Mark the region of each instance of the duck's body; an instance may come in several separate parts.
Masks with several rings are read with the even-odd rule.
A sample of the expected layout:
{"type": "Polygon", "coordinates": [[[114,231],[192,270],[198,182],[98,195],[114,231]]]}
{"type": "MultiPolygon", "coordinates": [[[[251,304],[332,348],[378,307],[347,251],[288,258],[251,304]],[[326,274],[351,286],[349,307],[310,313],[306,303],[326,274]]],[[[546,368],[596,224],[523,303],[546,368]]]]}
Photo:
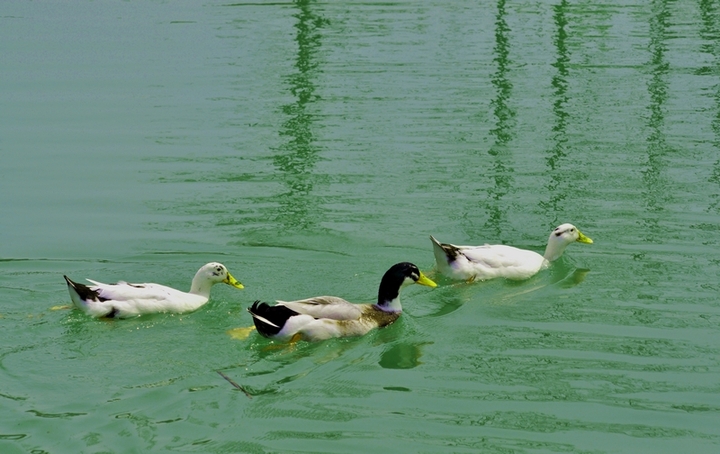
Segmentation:
{"type": "Polygon", "coordinates": [[[121,281],[116,284],[106,284],[88,279],[93,285],[86,285],[75,282],[64,275],[72,301],[77,307],[93,317],[111,317],[126,318],[144,314],[168,312],[173,313],[182,313],[196,310],[208,301],[211,287],[217,283],[225,283],[237,288],[244,288],[228,271],[224,265],[217,263],[207,263],[197,272],[193,280],[190,292],[183,292],[170,287],[152,283],[133,284],[121,281]]]}
{"type": "Polygon", "coordinates": [[[437,265],[438,271],[450,278],[460,280],[486,280],[500,277],[515,280],[521,280],[526,279],[547,268],[551,262],[558,259],[569,244],[575,242],[590,244],[593,240],[582,234],[573,224],[563,224],[555,229],[550,235],[544,256],[532,251],[501,245],[463,246],[441,243],[432,236],[433,249],[437,265]]]}
{"type": "Polygon", "coordinates": [[[282,341],[292,341],[296,340],[317,341],[337,337],[360,336],[375,328],[386,326],[398,319],[402,312],[399,296],[400,288],[413,283],[434,287],[435,283],[422,274],[416,266],[410,263],[405,262],[394,265],[383,276],[378,293],[378,302],[374,304],[353,304],[341,298],[332,296],[322,296],[289,302],[279,301],[273,307],[257,300],[249,310],[259,333],[266,337],[282,341]]]}

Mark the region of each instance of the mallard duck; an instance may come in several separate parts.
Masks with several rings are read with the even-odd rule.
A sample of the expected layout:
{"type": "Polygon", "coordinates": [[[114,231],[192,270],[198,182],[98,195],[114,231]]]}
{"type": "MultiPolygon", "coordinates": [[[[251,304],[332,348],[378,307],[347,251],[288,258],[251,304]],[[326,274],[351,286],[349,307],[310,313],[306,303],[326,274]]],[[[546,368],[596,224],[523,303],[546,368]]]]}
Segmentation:
{"type": "Polygon", "coordinates": [[[377,304],[353,304],[341,298],[332,296],[322,296],[289,302],[279,301],[273,306],[256,300],[248,310],[259,333],[267,338],[293,342],[298,340],[317,341],[337,337],[358,336],[363,335],[375,328],[389,325],[400,317],[402,310],[399,296],[401,288],[414,283],[436,288],[437,284],[427,277],[413,263],[403,262],[392,266],[383,276],[379,287],[377,304]]]}
{"type": "Polygon", "coordinates": [[[437,266],[439,272],[453,279],[472,281],[476,279],[485,280],[500,277],[516,280],[526,279],[549,266],[550,262],[557,260],[563,253],[565,249],[570,243],[577,242],[589,244],[594,243],[591,239],[583,234],[573,224],[562,224],[553,230],[549,237],[547,246],[544,255],[531,251],[504,245],[463,246],[441,243],[430,235],[432,243],[437,266]]]}
{"type": "Polygon", "coordinates": [[[116,284],[106,284],[88,279],[93,285],[86,285],[75,282],[64,275],[71,298],[75,305],[93,317],[125,318],[143,314],[167,312],[176,313],[182,313],[196,310],[208,301],[211,287],[217,283],[224,283],[242,290],[243,285],[232,276],[224,265],[212,262],[207,264],[200,268],[193,279],[190,292],[186,293],[169,287],[153,283],[134,284],[121,281],[116,284]]]}

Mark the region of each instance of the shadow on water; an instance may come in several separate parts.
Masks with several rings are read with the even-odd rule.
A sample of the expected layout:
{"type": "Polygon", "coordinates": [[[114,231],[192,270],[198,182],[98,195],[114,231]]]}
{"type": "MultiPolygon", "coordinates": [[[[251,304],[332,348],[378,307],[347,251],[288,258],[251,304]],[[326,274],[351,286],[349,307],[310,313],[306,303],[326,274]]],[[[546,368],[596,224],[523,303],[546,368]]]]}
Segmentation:
{"type": "MultiPolygon", "coordinates": [[[[699,0],[702,23],[700,35],[707,42],[702,47],[703,51],[713,57],[714,63],[713,67],[705,68],[702,69],[703,74],[715,72],[715,76],[720,76],[720,6],[714,0],[699,0]]],[[[715,112],[711,123],[711,127],[714,133],[713,147],[720,152],[720,83],[716,83],[712,96],[715,102],[715,112]]],[[[713,163],[712,172],[709,181],[716,184],[720,187],[720,158],[713,163]]],[[[720,193],[716,193],[711,196],[714,200],[710,205],[706,211],[709,212],[720,213],[720,193]]]]}
{"type": "MultiPolygon", "coordinates": [[[[506,224],[508,204],[502,200],[511,190],[513,182],[512,174],[513,170],[512,155],[507,144],[514,138],[515,121],[516,113],[510,104],[513,86],[508,78],[509,68],[512,62],[509,57],[510,49],[509,35],[510,29],[506,21],[505,0],[499,0],[497,4],[497,11],[495,23],[495,41],[493,61],[497,67],[493,75],[491,81],[496,93],[491,103],[493,115],[495,119],[495,126],[489,131],[495,140],[488,151],[492,161],[484,173],[493,181],[488,190],[486,199],[480,202],[485,208],[488,218],[484,225],[481,236],[474,234],[466,228],[469,236],[480,238],[500,238],[506,224]]],[[[482,168],[486,167],[483,161],[482,168]]]]}
{"type": "Polygon", "coordinates": [[[566,17],[568,2],[564,0],[553,6],[553,19],[556,30],[553,43],[557,51],[556,61],[551,65],[557,70],[551,81],[554,99],[552,108],[555,120],[552,130],[552,135],[554,143],[553,147],[548,151],[546,160],[549,178],[546,185],[550,200],[540,202],[540,206],[545,213],[553,213],[553,225],[557,225],[564,207],[564,201],[569,191],[564,190],[565,179],[562,172],[563,162],[568,153],[567,146],[568,141],[567,134],[567,128],[568,114],[566,108],[568,101],[567,89],[569,72],[568,67],[570,60],[567,42],[567,29],[568,21],[566,17]]]}
{"type": "Polygon", "coordinates": [[[294,100],[281,108],[287,119],[283,123],[279,134],[287,140],[274,151],[273,164],[279,172],[279,177],[287,190],[274,197],[278,204],[277,213],[272,218],[280,224],[286,233],[295,233],[299,231],[312,230],[318,227],[318,221],[322,216],[321,199],[312,193],[318,179],[313,173],[319,160],[320,149],[315,143],[315,135],[313,129],[314,116],[310,108],[319,98],[314,80],[318,72],[317,54],[321,44],[320,28],[326,23],[325,19],[313,11],[310,0],[299,0],[293,3],[298,11],[293,15],[297,19],[295,39],[298,48],[294,66],[294,71],[284,78],[294,100]]]}
{"type": "Polygon", "coordinates": [[[555,295],[559,289],[568,289],[579,285],[584,281],[590,270],[586,268],[576,268],[568,259],[562,258],[553,263],[549,270],[544,270],[528,279],[516,281],[502,278],[470,282],[450,280],[441,276],[431,277],[438,283],[439,288],[435,290],[433,299],[434,305],[432,310],[415,318],[436,317],[442,317],[457,311],[467,304],[489,306],[515,305],[523,299],[548,292],[555,295]]]}
{"type": "Polygon", "coordinates": [[[409,369],[414,368],[421,364],[420,359],[422,355],[421,346],[424,344],[415,344],[407,342],[399,342],[389,347],[383,352],[379,361],[379,365],[386,369],[409,369]]]}
{"type": "Polygon", "coordinates": [[[649,114],[647,125],[650,131],[647,141],[647,157],[642,174],[642,180],[645,187],[642,193],[645,204],[645,216],[639,221],[645,232],[645,238],[647,242],[657,243],[661,242],[664,230],[660,225],[661,220],[666,217],[664,213],[666,204],[669,200],[668,189],[669,183],[665,178],[664,171],[667,165],[666,156],[671,149],[667,143],[664,130],[665,122],[665,107],[668,97],[668,76],[669,64],[665,59],[668,22],[669,14],[666,0],[657,0],[652,3],[652,14],[650,18],[650,38],[649,49],[651,56],[648,66],[651,72],[651,76],[647,88],[650,97],[649,114]]]}

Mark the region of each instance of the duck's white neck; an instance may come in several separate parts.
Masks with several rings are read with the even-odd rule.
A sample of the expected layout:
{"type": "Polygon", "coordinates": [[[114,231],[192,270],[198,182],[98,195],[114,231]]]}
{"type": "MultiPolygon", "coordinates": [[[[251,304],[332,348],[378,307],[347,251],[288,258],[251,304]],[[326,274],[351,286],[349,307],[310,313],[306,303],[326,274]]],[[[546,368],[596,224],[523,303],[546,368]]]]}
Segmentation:
{"type": "Polygon", "coordinates": [[[402,308],[400,300],[399,293],[395,298],[381,302],[376,305],[382,310],[386,312],[402,312],[402,308]]]}
{"type": "Polygon", "coordinates": [[[210,291],[214,283],[200,275],[198,272],[194,278],[189,293],[194,294],[205,297],[209,299],[210,291]]]}
{"type": "Polygon", "coordinates": [[[400,301],[400,290],[414,281],[401,275],[393,275],[389,276],[386,274],[381,281],[376,305],[385,312],[402,312],[402,307],[400,301]]]}
{"type": "Polygon", "coordinates": [[[544,255],[545,259],[550,262],[557,260],[561,257],[568,244],[564,242],[555,240],[551,237],[548,242],[544,255]]]}

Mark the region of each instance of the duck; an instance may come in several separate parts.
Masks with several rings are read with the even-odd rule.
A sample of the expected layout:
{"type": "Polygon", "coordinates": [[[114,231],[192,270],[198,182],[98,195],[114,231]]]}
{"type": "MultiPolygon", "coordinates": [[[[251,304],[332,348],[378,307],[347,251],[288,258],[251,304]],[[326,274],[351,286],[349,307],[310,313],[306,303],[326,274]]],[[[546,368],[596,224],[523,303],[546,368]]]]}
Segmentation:
{"type": "Polygon", "coordinates": [[[500,277],[512,280],[521,280],[529,278],[540,271],[549,267],[550,263],[560,258],[568,245],[575,242],[587,244],[592,244],[593,240],[583,234],[573,224],[565,223],[554,229],[550,234],[544,256],[532,251],[505,245],[461,246],[440,242],[434,237],[430,235],[438,272],[452,279],[471,282],[475,280],[487,280],[500,277]]]}
{"type": "Polygon", "coordinates": [[[72,301],[76,307],[93,317],[118,318],[128,318],[144,314],[159,313],[184,313],[196,310],[208,302],[211,288],[218,283],[224,283],[239,289],[245,287],[234,278],[222,263],[212,262],[201,267],[193,278],[190,291],[186,292],[162,285],[154,283],[135,284],[121,281],[115,284],[107,284],[88,279],[93,285],[87,285],[72,281],[68,276],[64,275],[72,301]]]}
{"type": "Polygon", "coordinates": [[[320,296],[294,301],[278,301],[273,305],[256,300],[248,310],[252,317],[257,331],[264,337],[282,342],[295,342],[301,340],[312,342],[341,337],[362,336],[374,329],[392,324],[400,317],[402,310],[400,299],[400,292],[403,287],[414,283],[433,288],[438,285],[421,272],[416,265],[408,262],[394,264],[383,276],[379,286],[377,302],[373,304],[355,304],[336,296],[320,296]]]}

